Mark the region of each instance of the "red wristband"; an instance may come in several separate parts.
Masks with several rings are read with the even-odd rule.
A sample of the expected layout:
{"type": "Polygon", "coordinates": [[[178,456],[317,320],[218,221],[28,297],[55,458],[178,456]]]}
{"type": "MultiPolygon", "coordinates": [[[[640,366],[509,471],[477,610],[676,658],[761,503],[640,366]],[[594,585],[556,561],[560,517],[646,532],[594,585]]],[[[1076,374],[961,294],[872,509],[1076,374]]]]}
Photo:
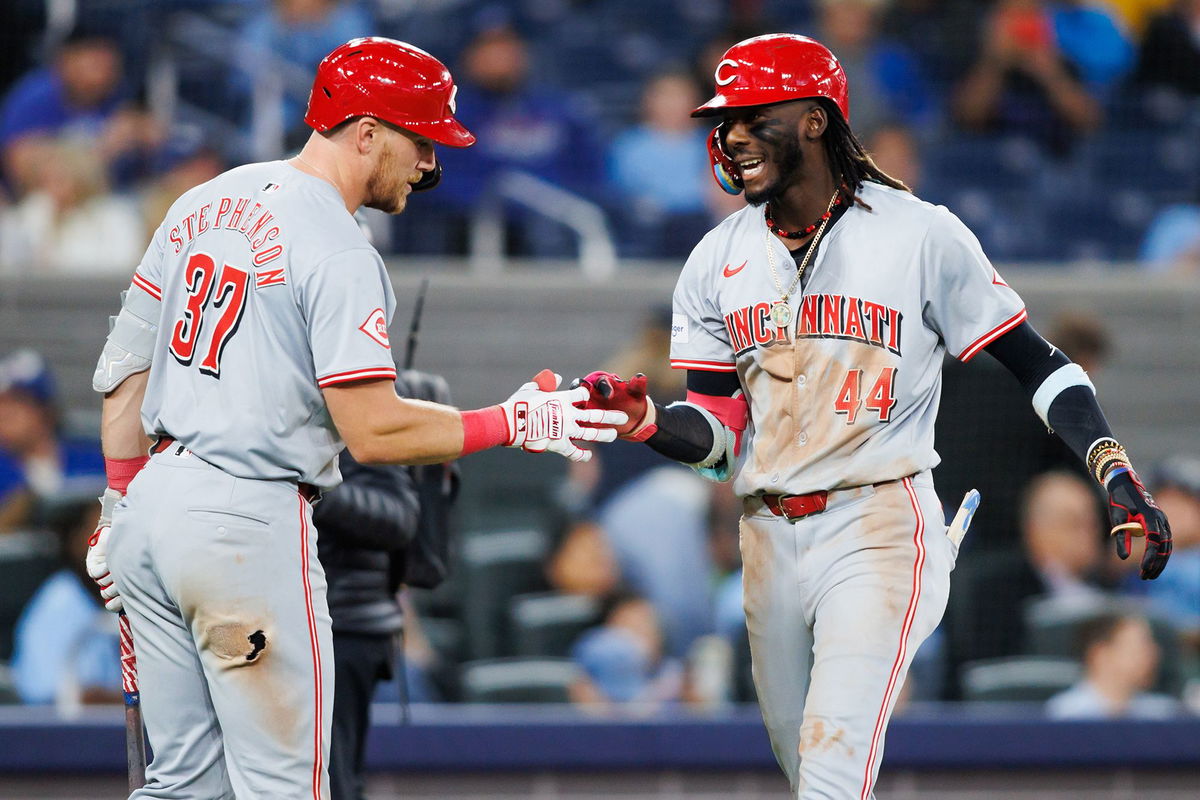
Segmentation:
{"type": "Polygon", "coordinates": [[[464,456],[485,449],[506,444],[510,439],[507,420],[503,409],[498,405],[480,409],[460,412],[462,420],[464,437],[462,450],[460,454],[464,456]]]}
{"type": "Polygon", "coordinates": [[[105,469],[108,485],[112,489],[124,495],[131,481],[149,460],[149,456],[140,456],[135,458],[123,459],[115,459],[105,458],[105,469]]]}

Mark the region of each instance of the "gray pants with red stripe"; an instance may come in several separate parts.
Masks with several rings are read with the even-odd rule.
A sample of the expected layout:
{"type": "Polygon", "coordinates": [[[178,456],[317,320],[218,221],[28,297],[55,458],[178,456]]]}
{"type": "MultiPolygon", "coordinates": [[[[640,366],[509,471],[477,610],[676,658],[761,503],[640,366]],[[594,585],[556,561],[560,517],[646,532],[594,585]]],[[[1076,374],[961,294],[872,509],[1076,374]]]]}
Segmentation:
{"type": "Polygon", "coordinates": [[[928,472],[882,485],[831,492],[826,511],[791,522],[771,514],[758,499],[748,499],[741,527],[744,601],[757,693],[775,755],[790,783],[793,795],[801,800],[869,800],[878,773],[886,728],[916,650],[936,627],[945,609],[957,547],[947,538],[942,509],[928,472]]]}
{"type": "Polygon", "coordinates": [[[146,727],[154,758],[147,771],[147,785],[130,797],[208,800],[231,798],[328,799],[327,757],[333,694],[332,632],[309,505],[290,483],[234,478],[176,446],[152,457],[114,513],[108,564],[132,624],[146,727]]]}

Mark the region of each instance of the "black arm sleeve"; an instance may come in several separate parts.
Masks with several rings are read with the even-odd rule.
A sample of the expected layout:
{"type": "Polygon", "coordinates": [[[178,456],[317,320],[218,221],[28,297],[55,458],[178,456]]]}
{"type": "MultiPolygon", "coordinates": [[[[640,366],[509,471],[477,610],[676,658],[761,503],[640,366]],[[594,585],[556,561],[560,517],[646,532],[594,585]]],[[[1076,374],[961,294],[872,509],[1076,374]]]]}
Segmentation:
{"type": "MultiPolygon", "coordinates": [[[[714,443],[711,426],[695,408],[684,406],[669,408],[656,404],[658,430],[646,442],[651,448],[668,458],[685,463],[698,463],[711,452],[714,443]]],[[[689,391],[713,396],[730,397],[741,387],[736,374],[688,370],[687,385],[689,391]]]]}
{"type": "MultiPolygon", "coordinates": [[[[1016,376],[1026,393],[1031,399],[1045,379],[1057,370],[1071,362],[1064,354],[1040,336],[1028,322],[1024,323],[988,345],[985,349],[1016,376]]],[[[1071,386],[1059,393],[1048,408],[1047,417],[1050,427],[1082,461],[1086,461],[1088,449],[1097,439],[1113,436],[1092,389],[1085,386],[1071,386]]]]}
{"type": "Polygon", "coordinates": [[[325,496],[313,507],[313,520],[321,536],[334,536],[341,546],[386,551],[402,550],[415,534],[420,508],[418,493],[408,468],[394,465],[361,465],[346,452],[342,453],[339,463],[343,476],[343,483],[325,496]]]}

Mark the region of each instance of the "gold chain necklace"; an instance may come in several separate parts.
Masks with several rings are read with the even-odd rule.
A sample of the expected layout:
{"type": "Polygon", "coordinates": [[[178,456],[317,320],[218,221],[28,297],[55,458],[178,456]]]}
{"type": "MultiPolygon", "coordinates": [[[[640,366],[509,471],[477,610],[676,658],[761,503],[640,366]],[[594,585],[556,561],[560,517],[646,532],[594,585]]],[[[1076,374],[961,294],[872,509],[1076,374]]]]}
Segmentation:
{"type": "Polygon", "coordinates": [[[320,174],[326,181],[330,183],[337,189],[337,183],[324,171],[315,165],[303,158],[301,155],[297,154],[294,158],[307,166],[311,169],[320,174]]]}
{"type": "Polygon", "coordinates": [[[796,276],[785,291],[777,271],[771,238],[772,234],[769,228],[764,232],[769,267],[776,287],[781,295],[781,299],[773,303],[770,312],[773,322],[780,328],[787,328],[792,318],[792,311],[788,301],[791,294],[800,282],[819,241],[831,217],[830,213],[839,195],[840,190],[836,189],[827,206],[827,214],[816,231],[798,268],[796,276]]]}

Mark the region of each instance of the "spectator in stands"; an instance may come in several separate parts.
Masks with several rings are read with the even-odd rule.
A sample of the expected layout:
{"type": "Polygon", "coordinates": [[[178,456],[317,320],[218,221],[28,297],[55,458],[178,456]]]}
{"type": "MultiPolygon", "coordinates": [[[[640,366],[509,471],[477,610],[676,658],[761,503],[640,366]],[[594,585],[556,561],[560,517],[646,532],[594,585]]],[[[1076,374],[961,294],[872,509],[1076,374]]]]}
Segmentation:
{"type": "Polygon", "coordinates": [[[239,51],[243,58],[239,88],[248,95],[264,70],[280,80],[284,91],[280,120],[296,121],[299,129],[306,137],[310,130],[302,122],[313,70],[323,57],[335,47],[353,38],[375,34],[373,20],[365,5],[357,0],[274,0],[248,20],[242,30],[239,51]]]}
{"type": "Polygon", "coordinates": [[[58,46],[52,65],[31,71],[11,88],[0,107],[0,149],[5,177],[15,196],[19,197],[33,185],[44,156],[39,144],[45,137],[65,137],[83,140],[93,147],[106,169],[122,156],[156,144],[161,132],[145,114],[133,109],[123,85],[122,60],[116,43],[109,38],[78,30],[58,46]]]}
{"type": "Polygon", "coordinates": [[[1200,95],[1200,23],[1200,0],[1176,0],[1172,7],[1153,17],[1142,40],[1135,79],[1140,84],[1169,87],[1188,95],[1200,95]]]}
{"type": "MultiPolygon", "coordinates": [[[[545,81],[530,81],[530,53],[525,39],[508,23],[496,25],[489,21],[463,53],[458,98],[459,118],[479,136],[477,146],[439,153],[448,175],[434,199],[450,204],[450,226],[461,234],[474,207],[500,174],[511,171],[526,173],[585,198],[594,198],[603,181],[603,150],[596,137],[597,123],[572,98],[549,87],[545,81]]],[[[547,224],[544,217],[521,211],[513,219],[509,248],[512,254],[544,256],[575,254],[575,240],[558,224],[547,224]]],[[[460,249],[463,241],[450,244],[460,249]]]]}
{"type": "Polygon", "coordinates": [[[1200,275],[1200,204],[1191,203],[1170,205],[1158,211],[1151,222],[1139,253],[1143,268],[1149,272],[1200,275]]]}
{"type": "Polygon", "coordinates": [[[687,74],[668,71],[650,80],[643,90],[640,123],[617,134],[608,151],[608,177],[613,206],[624,231],[618,242],[627,256],[662,258],[686,256],[694,243],[709,227],[704,201],[710,166],[706,143],[709,129],[699,127],[689,113],[702,102],[695,84],[687,74]]]}
{"type": "Polygon", "coordinates": [[[1079,476],[1065,472],[1047,472],[1032,479],[1025,492],[1020,507],[1021,552],[990,554],[960,572],[951,599],[948,653],[951,680],[957,680],[957,669],[968,661],[1021,654],[1027,633],[1023,613],[1026,602],[1035,598],[1053,598],[1061,604],[1090,604],[1106,595],[1097,573],[1103,561],[1107,530],[1093,488],[1079,476]]]}
{"type": "Polygon", "coordinates": [[[87,576],[84,564],[88,540],[95,528],[100,509],[90,495],[70,506],[72,511],[59,531],[62,567],[48,577],[29,600],[16,626],[12,674],[15,687],[22,702],[32,704],[120,703],[122,698],[118,635],[115,616],[105,612],[92,580],[87,576]]]}
{"type": "Polygon", "coordinates": [[[570,687],[571,701],[579,705],[603,708],[615,705],[636,705],[640,711],[651,711],[665,703],[680,699],[683,687],[683,671],[678,661],[664,657],[663,637],[655,607],[646,599],[635,594],[621,593],[611,599],[603,624],[584,633],[572,647],[571,656],[585,674],[570,687]]]}
{"type": "Polygon", "coordinates": [[[1161,652],[1153,638],[1149,623],[1142,616],[1106,614],[1089,621],[1081,631],[1079,645],[1084,666],[1084,677],[1074,686],[1050,698],[1046,705],[1046,715],[1056,719],[1082,719],[1127,718],[1156,719],[1172,717],[1183,709],[1181,703],[1170,696],[1146,692],[1154,683],[1161,652]]]}
{"type": "Polygon", "coordinates": [[[1096,96],[1102,97],[1130,73],[1135,63],[1135,49],[1118,18],[1105,6],[1085,0],[1061,0],[1049,8],[1054,31],[1056,44],[1065,59],[1096,96]]]}
{"type": "Polygon", "coordinates": [[[1106,367],[1111,355],[1112,345],[1111,337],[1101,320],[1091,313],[1077,310],[1065,310],[1056,315],[1053,320],[1047,338],[1075,363],[1081,366],[1093,379],[1106,367]]]}
{"type": "Polygon", "coordinates": [[[923,162],[920,145],[911,128],[903,123],[895,122],[885,122],[876,128],[866,140],[866,148],[872,159],[880,169],[902,182],[915,192],[919,191],[923,176],[923,162]]]}
{"type": "Polygon", "coordinates": [[[177,129],[173,131],[157,154],[152,166],[154,175],[141,192],[141,212],[146,241],[150,238],[165,217],[170,205],[186,191],[217,176],[225,169],[224,161],[198,130],[177,129]]]}
{"type": "Polygon", "coordinates": [[[23,275],[73,274],[78,275],[130,275],[145,249],[148,240],[136,202],[110,191],[103,159],[96,151],[83,143],[65,139],[51,140],[41,139],[29,151],[37,153],[39,160],[31,175],[32,182],[29,193],[17,203],[0,214],[0,273],[23,275]]]}
{"type": "Polygon", "coordinates": [[[1052,17],[1039,0],[999,0],[985,23],[978,58],[956,90],[952,99],[954,116],[962,126],[972,131],[1007,134],[1018,133],[1037,139],[1052,155],[1065,156],[1080,134],[1094,129],[1102,119],[1100,105],[1070,68],[1057,43],[1052,17]]]}
{"type": "Polygon", "coordinates": [[[879,36],[879,20],[883,0],[820,0],[817,38],[835,52],[854,88],[853,115],[856,129],[868,134],[888,120],[897,120],[919,127],[931,124],[936,116],[935,99],[927,84],[918,61],[905,46],[879,36]]]}
{"type": "Polygon", "coordinates": [[[103,489],[105,482],[104,462],[97,443],[66,438],[61,435],[53,377],[44,359],[32,350],[19,350],[0,360],[0,530],[17,528],[27,520],[32,498],[103,489]]]}

